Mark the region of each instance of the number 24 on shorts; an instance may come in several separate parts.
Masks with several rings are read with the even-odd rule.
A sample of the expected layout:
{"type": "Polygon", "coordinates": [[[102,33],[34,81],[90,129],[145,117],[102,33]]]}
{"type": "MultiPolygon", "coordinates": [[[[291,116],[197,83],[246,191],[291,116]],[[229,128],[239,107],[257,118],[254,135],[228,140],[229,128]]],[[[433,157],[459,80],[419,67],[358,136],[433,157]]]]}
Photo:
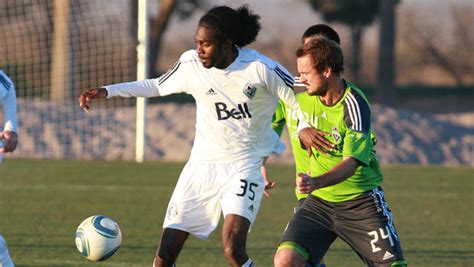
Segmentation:
{"type": "MultiPolygon", "coordinates": [[[[374,237],[371,241],[372,251],[374,253],[381,250],[381,248],[376,246],[375,243],[379,240],[379,236],[377,231],[370,231],[372,232],[368,232],[367,234],[374,237]]],[[[388,228],[386,226],[386,230],[387,232],[385,235],[384,230],[385,229],[379,228],[380,236],[380,238],[385,239],[389,238],[390,246],[392,246],[394,245],[391,234],[388,228]]]]}

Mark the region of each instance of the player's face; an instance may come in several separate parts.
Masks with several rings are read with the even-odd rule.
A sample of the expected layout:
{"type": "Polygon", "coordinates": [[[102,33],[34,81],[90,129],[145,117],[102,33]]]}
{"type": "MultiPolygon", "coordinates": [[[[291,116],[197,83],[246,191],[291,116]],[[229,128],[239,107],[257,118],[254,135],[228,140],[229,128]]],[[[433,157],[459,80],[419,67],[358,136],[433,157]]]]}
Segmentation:
{"type": "Polygon", "coordinates": [[[297,68],[300,75],[300,81],[304,84],[306,88],[307,94],[313,96],[313,95],[324,96],[328,89],[328,80],[323,73],[318,72],[313,66],[312,60],[309,54],[304,56],[297,59],[297,68]]]}
{"type": "Polygon", "coordinates": [[[225,64],[226,55],[227,51],[226,51],[224,43],[220,41],[216,38],[216,34],[214,30],[210,28],[199,26],[197,29],[194,40],[196,46],[196,50],[201,62],[205,68],[210,68],[214,67],[219,68],[223,68],[227,67],[225,64]]]}

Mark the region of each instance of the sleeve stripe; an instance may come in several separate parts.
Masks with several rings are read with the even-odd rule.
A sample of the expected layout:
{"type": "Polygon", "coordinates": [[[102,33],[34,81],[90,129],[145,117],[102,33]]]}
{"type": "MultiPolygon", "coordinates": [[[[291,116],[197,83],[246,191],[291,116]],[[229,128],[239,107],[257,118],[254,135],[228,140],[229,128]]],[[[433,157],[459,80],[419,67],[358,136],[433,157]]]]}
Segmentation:
{"type": "Polygon", "coordinates": [[[4,72],[0,73],[0,83],[4,86],[7,91],[10,90],[12,84],[11,84],[10,80],[6,77],[4,73],[2,73],[4,72]]]}
{"type": "Polygon", "coordinates": [[[283,80],[288,87],[292,88],[293,86],[293,80],[291,76],[289,76],[282,71],[277,67],[276,66],[275,71],[279,77],[283,80]]]}
{"type": "Polygon", "coordinates": [[[281,69],[280,69],[277,65],[276,70],[279,72],[284,76],[288,78],[289,80],[293,80],[293,77],[286,72],[281,69]]]}
{"type": "Polygon", "coordinates": [[[173,67],[169,70],[159,78],[158,83],[158,85],[162,84],[164,82],[178,69],[182,62],[178,61],[172,66],[173,67]]]}
{"type": "Polygon", "coordinates": [[[294,86],[293,85],[293,81],[292,78],[287,76],[278,68],[275,69],[275,70],[278,76],[285,81],[285,85],[286,84],[290,87],[294,86]]]}
{"type": "Polygon", "coordinates": [[[345,102],[347,107],[347,109],[350,120],[351,125],[347,125],[352,129],[357,130],[355,126],[356,125],[354,115],[352,111],[353,110],[352,105],[352,103],[350,103],[348,98],[347,97],[345,102]]]}
{"type": "Polygon", "coordinates": [[[346,102],[348,107],[349,115],[351,119],[353,129],[360,132],[362,131],[362,124],[360,111],[358,102],[352,94],[352,92],[348,92],[346,99],[346,102]]]}
{"type": "Polygon", "coordinates": [[[354,96],[351,91],[351,93],[349,93],[350,98],[354,101],[355,110],[357,118],[358,125],[359,131],[361,131],[363,130],[362,119],[362,115],[361,115],[359,103],[354,96]]]}

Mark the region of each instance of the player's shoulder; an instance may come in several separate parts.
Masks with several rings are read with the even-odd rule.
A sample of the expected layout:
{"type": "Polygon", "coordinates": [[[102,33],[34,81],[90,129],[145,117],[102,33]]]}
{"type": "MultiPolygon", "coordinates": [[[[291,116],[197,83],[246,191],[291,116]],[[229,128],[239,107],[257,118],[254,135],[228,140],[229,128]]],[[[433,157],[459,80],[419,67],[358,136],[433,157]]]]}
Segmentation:
{"type": "Polygon", "coordinates": [[[263,72],[276,74],[275,77],[279,77],[288,87],[293,87],[293,78],[290,74],[284,67],[274,60],[264,55],[253,49],[247,48],[239,48],[239,59],[242,63],[247,64],[254,64],[256,68],[263,71],[263,72]]]}
{"type": "Polygon", "coordinates": [[[342,103],[344,108],[344,120],[347,126],[351,129],[357,131],[367,133],[370,129],[370,124],[371,108],[369,103],[365,95],[362,90],[353,84],[345,80],[346,86],[346,91],[344,99],[342,103]]]}
{"type": "Polygon", "coordinates": [[[344,101],[349,102],[355,102],[360,105],[365,105],[370,107],[370,105],[366,97],[364,92],[358,87],[352,83],[346,80],[344,80],[344,81],[346,85],[346,91],[347,89],[346,95],[344,101]]]}
{"type": "Polygon", "coordinates": [[[242,62],[246,62],[251,63],[260,64],[270,69],[271,70],[273,70],[277,68],[281,69],[287,72],[287,70],[277,62],[274,60],[263,54],[262,54],[254,49],[248,48],[239,48],[239,53],[240,59],[242,62]]]}
{"type": "Polygon", "coordinates": [[[181,64],[182,63],[188,63],[199,62],[199,58],[195,49],[191,49],[182,53],[179,60],[181,64]]]}

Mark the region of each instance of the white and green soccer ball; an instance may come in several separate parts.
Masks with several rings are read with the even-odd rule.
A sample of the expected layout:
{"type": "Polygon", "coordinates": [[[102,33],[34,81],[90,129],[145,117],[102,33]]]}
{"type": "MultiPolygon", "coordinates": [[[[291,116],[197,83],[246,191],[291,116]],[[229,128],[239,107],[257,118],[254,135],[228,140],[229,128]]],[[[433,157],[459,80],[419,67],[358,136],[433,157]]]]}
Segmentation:
{"type": "Polygon", "coordinates": [[[120,247],[122,239],[121,231],[119,225],[112,219],[106,216],[100,215],[95,215],[85,219],[85,220],[81,222],[76,231],[76,236],[75,240],[76,246],[82,256],[92,261],[102,261],[111,257],[120,247]]]}

